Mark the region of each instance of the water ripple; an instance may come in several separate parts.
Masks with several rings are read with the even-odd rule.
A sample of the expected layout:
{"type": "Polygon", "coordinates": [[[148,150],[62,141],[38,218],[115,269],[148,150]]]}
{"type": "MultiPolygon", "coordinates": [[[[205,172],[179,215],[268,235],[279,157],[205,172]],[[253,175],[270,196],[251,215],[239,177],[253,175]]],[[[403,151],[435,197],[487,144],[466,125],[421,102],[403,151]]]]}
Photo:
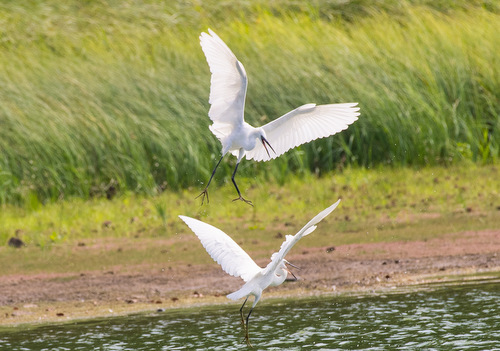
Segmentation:
{"type": "MultiPolygon", "coordinates": [[[[355,297],[334,297],[296,300],[288,299],[273,303],[264,301],[257,306],[250,320],[250,338],[256,350],[341,350],[345,349],[374,350],[401,348],[412,350],[426,349],[430,350],[451,349],[472,350],[497,349],[500,338],[500,284],[482,284],[472,286],[443,288],[428,292],[405,293],[390,295],[355,297]]],[[[188,309],[165,312],[161,314],[132,316],[68,324],[42,326],[34,329],[4,329],[0,334],[0,350],[200,350],[239,350],[245,345],[239,315],[239,306],[231,305],[192,310],[188,309]]]]}

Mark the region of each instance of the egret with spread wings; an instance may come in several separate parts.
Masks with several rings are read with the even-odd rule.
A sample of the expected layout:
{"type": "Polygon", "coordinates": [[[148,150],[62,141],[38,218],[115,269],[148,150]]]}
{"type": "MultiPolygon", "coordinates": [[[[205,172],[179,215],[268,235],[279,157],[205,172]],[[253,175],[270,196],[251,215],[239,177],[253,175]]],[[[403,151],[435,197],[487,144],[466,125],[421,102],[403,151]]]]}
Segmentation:
{"type": "Polygon", "coordinates": [[[244,68],[226,44],[212,30],[208,29],[208,34],[203,32],[200,36],[200,44],[205,55],[212,75],[209,102],[211,106],[208,114],[213,123],[209,128],[222,144],[222,156],[215,167],[205,188],[198,197],[202,196],[202,205],[206,195],[208,203],[208,187],[223,157],[229,152],[237,158],[236,166],[232,175],[232,181],[237,191],[239,197],[232,201],[241,200],[251,205],[251,201],[244,199],[235,181],[235,176],[240,162],[245,155],[248,160],[265,161],[273,159],[293,148],[316,139],[330,136],[348,128],[350,124],[357,120],[359,115],[357,103],[347,103],[323,105],[306,104],[293,110],[263,126],[258,128],[253,127],[244,121],[244,108],[247,85],[247,76],[244,68]]]}
{"type": "Polygon", "coordinates": [[[316,229],[316,225],[336,208],[340,202],[339,200],[318,214],[311,220],[295,235],[286,235],[286,239],[282,244],[279,251],[271,255],[271,262],[264,268],[259,267],[243,249],[233,240],[226,234],[217,228],[201,221],[185,216],[179,216],[197,236],[206,250],[210,255],[221,267],[225,272],[233,276],[242,278],[246,283],[237,291],[226,296],[234,301],[244,297],[246,298],[240,310],[241,319],[245,330],[245,338],[249,344],[248,331],[248,323],[250,315],[258,302],[264,289],[270,286],[278,286],[284,282],[289,271],[286,264],[290,264],[285,258],[286,255],[295,244],[303,237],[311,233],[316,229]],[[246,318],[246,324],[243,318],[243,308],[251,294],[255,297],[251,308],[246,318]]]}

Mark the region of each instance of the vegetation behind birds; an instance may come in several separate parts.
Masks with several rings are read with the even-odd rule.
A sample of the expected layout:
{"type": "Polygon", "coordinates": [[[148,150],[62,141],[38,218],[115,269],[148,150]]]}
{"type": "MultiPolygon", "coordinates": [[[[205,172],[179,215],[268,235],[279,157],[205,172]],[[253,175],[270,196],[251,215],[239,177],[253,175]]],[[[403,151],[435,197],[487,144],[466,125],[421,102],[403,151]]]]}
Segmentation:
{"type": "MultiPolygon", "coordinates": [[[[34,3],[9,2],[1,6],[0,99],[0,203],[15,203],[27,206],[66,197],[114,196],[117,191],[155,194],[166,189],[176,190],[192,186],[201,188],[219,154],[220,144],[208,130],[209,71],[198,41],[199,33],[211,27],[222,36],[245,66],[249,77],[246,111],[249,123],[260,125],[302,104],[359,101],[362,113],[358,122],[344,133],[303,146],[269,163],[241,163],[241,176],[269,178],[282,182],[292,174],[323,173],[350,165],[370,168],[382,164],[405,166],[447,165],[465,160],[486,163],[498,160],[500,133],[500,91],[498,49],[500,42],[499,6],[495,2],[471,1],[418,2],[366,1],[334,3],[296,2],[285,0],[270,3],[262,1],[221,3],[211,0],[197,6],[179,1],[142,3],[133,1],[87,2],[65,0],[34,3]]],[[[222,165],[216,181],[226,180],[235,166],[230,162],[222,165]]]]}

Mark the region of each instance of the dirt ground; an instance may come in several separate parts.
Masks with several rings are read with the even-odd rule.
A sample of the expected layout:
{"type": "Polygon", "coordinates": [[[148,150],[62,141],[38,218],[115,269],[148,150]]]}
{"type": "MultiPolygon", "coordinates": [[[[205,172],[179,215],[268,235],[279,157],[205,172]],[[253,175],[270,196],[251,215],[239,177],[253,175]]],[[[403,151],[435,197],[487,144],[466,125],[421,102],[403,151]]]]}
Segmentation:
{"type": "MultiPolygon", "coordinates": [[[[8,326],[26,323],[63,321],[94,317],[100,317],[144,311],[231,302],[224,296],[242,286],[242,280],[227,275],[215,264],[205,266],[139,267],[127,267],[123,270],[66,274],[36,275],[26,276],[12,275],[0,276],[0,325],[8,326]]],[[[486,230],[485,231],[456,233],[425,241],[361,244],[332,247],[318,247],[292,251],[287,259],[301,269],[292,269],[298,280],[291,279],[280,286],[266,290],[263,297],[280,296],[304,296],[317,294],[380,290],[438,281],[469,279],[483,275],[500,277],[500,230],[486,230]]],[[[268,261],[264,260],[256,262],[264,267],[268,261]]]]}

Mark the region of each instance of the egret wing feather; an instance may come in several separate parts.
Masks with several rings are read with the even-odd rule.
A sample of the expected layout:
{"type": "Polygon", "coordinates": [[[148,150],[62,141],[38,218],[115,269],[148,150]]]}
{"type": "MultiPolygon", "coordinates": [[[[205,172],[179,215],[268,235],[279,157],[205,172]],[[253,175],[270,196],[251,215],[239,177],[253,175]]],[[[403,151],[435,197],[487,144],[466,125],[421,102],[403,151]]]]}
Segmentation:
{"type": "Polygon", "coordinates": [[[225,272],[233,276],[242,278],[245,282],[249,280],[262,270],[251,258],[237,243],[221,230],[213,226],[198,220],[184,216],[179,216],[197,236],[208,253],[221,267],[225,272]]]}
{"type": "Polygon", "coordinates": [[[341,200],[339,200],[321,212],[308,222],[297,234],[293,235],[286,235],[285,240],[282,244],[279,251],[275,253],[271,256],[271,261],[264,269],[263,274],[275,270],[280,262],[284,259],[286,255],[297,242],[303,237],[310,234],[316,229],[316,225],[333,211],[339,204],[341,200]]]}
{"type": "Polygon", "coordinates": [[[209,117],[215,123],[209,128],[224,145],[225,139],[235,127],[243,123],[244,105],[247,86],[247,76],[244,68],[233,53],[217,34],[208,28],[208,33],[202,32],[200,36],[200,43],[207,60],[210,70],[212,74],[209,101],[211,105],[209,112],[209,117]]]}
{"type": "Polygon", "coordinates": [[[257,143],[256,147],[250,151],[247,151],[245,155],[247,159],[252,159],[256,161],[267,161],[275,158],[281,155],[287,151],[300,145],[316,139],[330,136],[348,128],[348,126],[358,119],[359,113],[359,107],[356,107],[357,103],[344,103],[340,104],[319,105],[311,104],[304,105],[263,126],[267,139],[275,151],[268,154],[264,147],[261,143],[257,143]]]}

